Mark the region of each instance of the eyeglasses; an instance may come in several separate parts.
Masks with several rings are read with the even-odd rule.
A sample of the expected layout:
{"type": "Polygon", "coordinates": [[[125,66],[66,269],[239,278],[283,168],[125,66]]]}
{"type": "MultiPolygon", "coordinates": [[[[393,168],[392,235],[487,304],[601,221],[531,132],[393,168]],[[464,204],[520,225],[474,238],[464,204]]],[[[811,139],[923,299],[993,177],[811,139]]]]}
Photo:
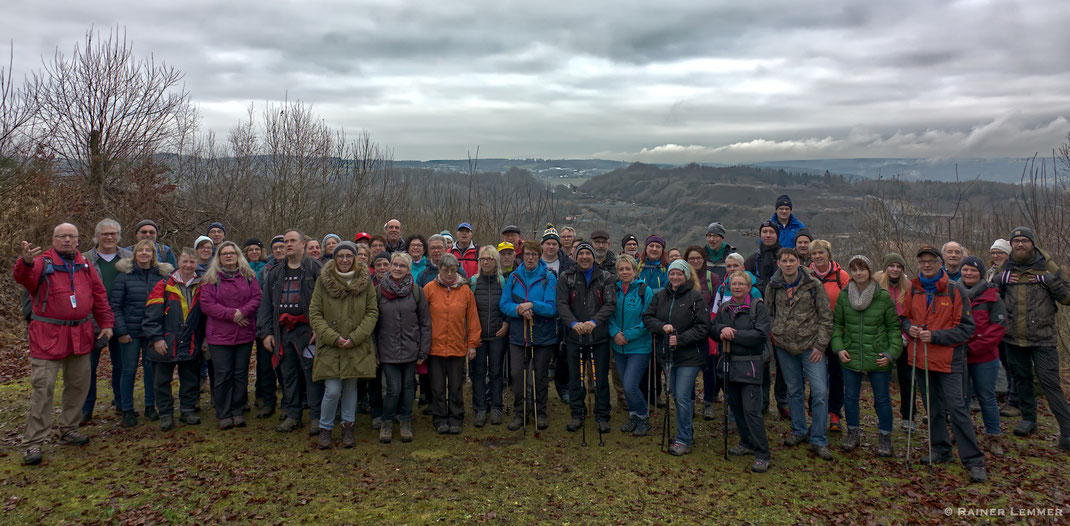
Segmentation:
{"type": "Polygon", "coordinates": [[[238,254],[235,252],[220,252],[219,254],[221,258],[224,257],[236,257],[238,254]]]}
{"type": "Polygon", "coordinates": [[[405,269],[408,270],[408,266],[402,263],[391,263],[391,268],[401,269],[405,269]]]}
{"type": "Polygon", "coordinates": [[[336,254],[335,258],[341,260],[347,260],[354,259],[355,256],[353,254],[341,253],[337,255],[336,254]]]}
{"type": "Polygon", "coordinates": [[[1031,241],[1025,238],[1021,238],[1019,239],[1015,239],[1011,241],[1012,246],[1013,245],[1022,245],[1031,244],[1031,241]]]}
{"type": "Polygon", "coordinates": [[[525,258],[536,258],[540,256],[541,255],[531,252],[527,252],[523,254],[524,259],[525,258]]]}
{"type": "Polygon", "coordinates": [[[991,250],[990,255],[995,256],[1006,254],[1004,252],[1000,251],[992,251],[991,250]]]}
{"type": "Polygon", "coordinates": [[[932,259],[934,260],[918,260],[918,264],[926,266],[939,264],[940,260],[932,259]]]}
{"type": "Polygon", "coordinates": [[[687,261],[692,262],[699,262],[703,261],[704,258],[702,257],[691,257],[687,258],[687,261]]]}
{"type": "Polygon", "coordinates": [[[479,260],[477,261],[484,262],[491,262],[495,260],[491,257],[482,257],[477,259],[479,260]]]}
{"type": "Polygon", "coordinates": [[[53,237],[57,239],[64,240],[69,240],[78,239],[80,235],[74,234],[76,235],[66,234],[60,234],[58,235],[54,235],[53,237]]]}
{"type": "Polygon", "coordinates": [[[117,232],[102,232],[97,236],[102,237],[115,237],[119,235],[119,233],[117,232]]]}

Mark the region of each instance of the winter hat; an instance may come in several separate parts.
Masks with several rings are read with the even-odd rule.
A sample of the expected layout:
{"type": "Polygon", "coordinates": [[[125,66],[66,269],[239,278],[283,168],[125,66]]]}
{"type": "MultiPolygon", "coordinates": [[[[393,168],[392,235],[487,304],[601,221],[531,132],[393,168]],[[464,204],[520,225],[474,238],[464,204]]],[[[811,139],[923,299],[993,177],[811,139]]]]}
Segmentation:
{"type": "Polygon", "coordinates": [[[644,246],[648,245],[653,242],[659,244],[664,249],[667,245],[667,244],[663,237],[659,236],[654,233],[646,238],[645,243],[644,241],[644,246]]]}
{"type": "Polygon", "coordinates": [[[885,255],[882,261],[882,269],[886,269],[893,263],[897,263],[905,269],[906,265],[905,259],[899,254],[894,252],[892,252],[885,255]]]}
{"type": "Polygon", "coordinates": [[[712,234],[720,235],[723,239],[726,235],[726,231],[722,224],[718,222],[714,222],[708,225],[706,233],[707,235],[712,234]]]}
{"type": "Polygon", "coordinates": [[[814,238],[811,234],[807,228],[801,228],[796,234],[795,238],[797,241],[799,237],[804,237],[808,239],[812,242],[814,238]]]}
{"type": "Polygon", "coordinates": [[[635,235],[631,234],[626,234],[623,238],[621,243],[622,249],[626,246],[629,241],[634,241],[638,244],[638,240],[635,235]]]}
{"type": "Polygon", "coordinates": [[[546,242],[547,240],[554,239],[560,244],[561,240],[557,230],[553,225],[548,223],[541,239],[540,244],[546,242]]]}
{"type": "Polygon", "coordinates": [[[159,232],[158,226],[153,220],[149,219],[143,219],[136,224],[135,228],[135,232],[139,231],[141,227],[148,225],[153,226],[156,231],[159,232]]]}
{"type": "Polygon", "coordinates": [[[211,230],[215,228],[219,228],[221,230],[225,233],[225,229],[224,225],[220,222],[212,222],[208,227],[206,231],[206,233],[211,231],[211,230]]]}
{"type": "Polygon", "coordinates": [[[357,254],[357,247],[354,242],[346,241],[340,241],[335,247],[332,253],[332,257],[337,257],[338,253],[342,250],[347,250],[351,252],[355,255],[357,254]]]}
{"type": "Polygon", "coordinates": [[[863,255],[855,255],[850,258],[847,266],[849,270],[850,266],[855,263],[856,260],[864,264],[871,275],[873,274],[873,270],[872,261],[867,257],[863,255]]]}
{"type": "Polygon", "coordinates": [[[447,230],[443,230],[439,235],[449,239],[452,245],[454,243],[455,239],[452,233],[447,230]]]}
{"type": "Polygon", "coordinates": [[[793,209],[792,201],[788,195],[785,194],[778,197],[776,201],[775,208],[778,208],[782,206],[786,206],[790,209],[793,209]]]}
{"type": "Polygon", "coordinates": [[[283,235],[275,235],[271,240],[269,245],[272,247],[276,244],[285,244],[285,240],[283,235]]]}
{"type": "Polygon", "coordinates": [[[761,230],[767,227],[773,228],[775,232],[779,235],[780,229],[779,225],[772,220],[769,220],[762,222],[759,228],[759,235],[761,232],[761,230]]]}
{"type": "Polygon", "coordinates": [[[321,246],[325,246],[328,239],[333,238],[340,242],[342,241],[342,240],[339,235],[331,233],[329,233],[322,238],[321,242],[321,246]]]}
{"type": "Polygon", "coordinates": [[[1005,239],[1000,238],[995,241],[990,248],[990,250],[998,250],[1007,254],[1011,254],[1011,247],[1009,241],[1005,239]]]}
{"type": "Polygon", "coordinates": [[[985,272],[985,266],[982,260],[975,256],[967,256],[963,261],[961,265],[963,267],[969,266],[973,267],[983,276],[985,272]]]}
{"type": "Polygon", "coordinates": [[[372,265],[374,266],[375,262],[381,259],[383,259],[389,261],[391,256],[389,252],[383,251],[378,254],[374,257],[372,261],[372,265]]]}
{"type": "Polygon", "coordinates": [[[256,246],[262,249],[263,245],[259,238],[251,237],[244,242],[243,248],[246,248],[250,246],[256,246]]]}
{"type": "Polygon", "coordinates": [[[203,235],[196,238],[194,245],[194,249],[196,250],[202,243],[206,241],[213,245],[213,249],[214,247],[214,242],[208,237],[203,235]]]}
{"type": "Polygon", "coordinates": [[[1011,242],[1016,237],[1025,237],[1029,239],[1036,248],[1037,245],[1036,236],[1033,230],[1025,226],[1021,226],[1014,229],[1011,234],[1008,238],[1011,242]]]}
{"type": "Polygon", "coordinates": [[[521,233],[520,229],[515,225],[511,224],[510,225],[506,225],[504,229],[501,231],[501,234],[512,233],[521,234],[521,233]]]}
{"type": "Polygon", "coordinates": [[[679,270],[689,277],[691,276],[691,272],[692,268],[689,263],[684,260],[680,259],[672,262],[668,268],[668,272],[671,272],[673,270],[679,270]]]}
{"type": "Polygon", "coordinates": [[[592,256],[596,253],[592,244],[586,241],[582,241],[575,246],[575,250],[577,257],[581,250],[589,250],[592,254],[592,256]]]}

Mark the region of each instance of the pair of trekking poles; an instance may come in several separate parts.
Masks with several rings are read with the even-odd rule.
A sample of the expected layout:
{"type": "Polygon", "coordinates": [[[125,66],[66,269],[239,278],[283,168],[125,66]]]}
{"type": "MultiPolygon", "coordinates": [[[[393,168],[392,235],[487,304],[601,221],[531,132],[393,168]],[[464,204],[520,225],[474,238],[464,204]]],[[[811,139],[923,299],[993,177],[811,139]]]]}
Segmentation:
{"type": "MultiPolygon", "coordinates": [[[[580,335],[579,361],[580,371],[580,382],[585,392],[585,406],[594,409],[591,399],[592,392],[597,390],[597,369],[594,357],[594,349],[591,334],[580,335]],[[583,345],[584,336],[587,336],[587,346],[583,345]]],[[[581,445],[585,447],[588,446],[586,438],[586,407],[582,427],[582,438],[581,445]]],[[[599,446],[605,446],[601,427],[595,426],[598,427],[599,442],[599,446]]]]}
{"type": "MultiPolygon", "coordinates": [[[[928,420],[927,442],[928,450],[928,467],[930,474],[933,470],[932,466],[934,461],[932,451],[932,428],[935,424],[934,417],[931,412],[930,400],[929,365],[927,346],[927,342],[922,342],[925,365],[924,375],[925,379],[924,389],[925,393],[925,407],[928,420]]],[[[913,338],[913,352],[911,372],[911,379],[910,408],[908,412],[908,418],[910,425],[908,428],[908,436],[906,457],[906,464],[909,468],[910,463],[911,445],[916,402],[914,400],[916,390],[917,350],[917,344],[918,338],[913,338]]],[[[939,425],[944,425],[943,421],[939,425]]]]}
{"type": "MultiPolygon", "coordinates": [[[[534,358],[534,343],[533,320],[524,318],[524,337],[525,345],[523,358],[525,367],[530,369],[531,385],[531,403],[534,415],[537,421],[537,387],[534,358]]],[[[525,436],[527,432],[528,416],[527,411],[528,405],[527,401],[522,401],[523,407],[523,432],[525,436]]],[[[528,394],[527,382],[529,374],[522,370],[523,380],[523,396],[527,398],[528,394]]],[[[536,422],[534,437],[537,438],[541,437],[541,433],[536,422]]]]}

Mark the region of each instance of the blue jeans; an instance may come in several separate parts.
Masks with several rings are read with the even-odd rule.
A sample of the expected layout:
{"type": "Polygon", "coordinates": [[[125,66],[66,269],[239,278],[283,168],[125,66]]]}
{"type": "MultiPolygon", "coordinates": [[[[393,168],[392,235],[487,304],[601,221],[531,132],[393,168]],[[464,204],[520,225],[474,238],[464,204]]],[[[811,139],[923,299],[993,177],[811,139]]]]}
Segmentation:
{"type": "Polygon", "coordinates": [[[131,341],[127,343],[120,343],[120,350],[122,366],[120,389],[121,393],[120,404],[120,409],[124,411],[133,410],[133,397],[136,374],[140,358],[143,371],[145,408],[154,407],[155,401],[153,370],[151,363],[146,359],[147,347],[145,339],[131,336],[131,341]]]}
{"type": "Polygon", "coordinates": [[[472,384],[472,390],[473,410],[476,412],[494,409],[501,411],[503,407],[502,395],[503,383],[504,358],[508,350],[508,339],[503,337],[483,341],[477,350],[475,358],[469,362],[469,374],[472,384]]]}
{"type": "Polygon", "coordinates": [[[338,407],[339,399],[341,399],[341,419],[343,424],[354,422],[358,397],[357,378],[351,378],[343,380],[338,378],[323,379],[323,386],[324,390],[321,403],[319,425],[320,429],[332,430],[334,426],[335,416],[338,407]]]}
{"type": "MultiPolygon", "coordinates": [[[[968,375],[973,387],[973,392],[976,396],[981,407],[981,412],[986,434],[991,435],[1001,435],[999,408],[996,400],[995,389],[996,380],[1001,367],[999,358],[988,362],[967,365],[968,375]]],[[[964,390],[964,403],[969,407],[969,393],[964,390]]]]}
{"type": "Polygon", "coordinates": [[[798,436],[805,436],[807,432],[807,416],[805,403],[803,374],[810,383],[812,423],[810,430],[810,444],[817,446],[828,446],[827,431],[828,412],[827,408],[828,392],[826,363],[824,357],[814,364],[808,360],[812,352],[807,351],[795,356],[780,347],[776,348],[777,358],[784,376],[788,393],[788,404],[791,416],[792,434],[798,436]]]}
{"type": "Polygon", "coordinates": [[[893,430],[893,413],[890,394],[891,371],[874,371],[866,373],[859,373],[843,366],[842,371],[845,389],[844,404],[848,429],[860,428],[859,419],[859,399],[863,377],[868,375],[874,394],[874,405],[878,418],[878,430],[890,434],[893,430]]]}
{"type": "Polygon", "coordinates": [[[629,415],[636,416],[643,419],[648,418],[649,411],[648,406],[640,388],[641,381],[644,373],[647,369],[650,358],[650,353],[634,354],[627,354],[614,352],[613,355],[621,381],[628,408],[629,415]]]}
{"type": "MultiPolygon", "coordinates": [[[[119,408],[121,403],[121,394],[122,358],[120,350],[120,345],[114,336],[107,344],[108,353],[111,361],[111,386],[116,407],[119,408]]],[[[101,354],[104,349],[98,350],[94,349],[91,353],[91,359],[92,379],[87,397],[82,410],[83,415],[93,414],[97,397],[97,371],[101,354]]]]}
{"type": "Polygon", "coordinates": [[[694,401],[693,394],[696,379],[702,368],[698,366],[674,366],[671,372],[670,389],[675,403],[676,413],[676,442],[690,446],[693,441],[693,431],[692,426],[694,401]]]}

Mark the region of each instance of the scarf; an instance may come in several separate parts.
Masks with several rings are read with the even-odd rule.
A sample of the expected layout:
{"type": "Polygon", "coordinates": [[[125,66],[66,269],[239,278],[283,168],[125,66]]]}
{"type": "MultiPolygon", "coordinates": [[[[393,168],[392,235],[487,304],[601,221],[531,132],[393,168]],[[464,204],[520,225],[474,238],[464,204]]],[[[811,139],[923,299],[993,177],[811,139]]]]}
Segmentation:
{"type": "Polygon", "coordinates": [[[927,278],[919,275],[919,281],[927,295],[927,306],[931,305],[934,296],[937,291],[937,284],[944,275],[943,268],[937,275],[931,278],[927,278]]]}
{"type": "Polygon", "coordinates": [[[727,243],[722,242],[720,247],[716,250],[711,249],[707,244],[706,249],[707,259],[710,261],[719,262],[723,261],[727,254],[727,249],[728,247],[727,243]]]}
{"type": "Polygon", "coordinates": [[[960,280],[959,283],[962,287],[966,289],[967,295],[972,302],[976,297],[987,289],[989,285],[989,283],[983,279],[981,279],[972,287],[968,286],[960,280]]]}
{"type": "Polygon", "coordinates": [[[813,275],[819,279],[823,281],[825,277],[829,275],[833,271],[834,267],[830,261],[827,271],[822,272],[817,269],[815,265],[811,264],[810,269],[813,275]]]}
{"type": "Polygon", "coordinates": [[[876,282],[870,279],[864,289],[859,290],[857,283],[852,279],[847,286],[849,303],[853,309],[860,312],[865,310],[872,303],[875,294],[878,288],[876,282]]]}
{"type": "Polygon", "coordinates": [[[900,275],[900,276],[896,278],[892,278],[888,276],[889,285],[894,286],[898,285],[898,284],[901,278],[902,280],[902,275],[900,275]]]}
{"type": "Polygon", "coordinates": [[[346,282],[347,284],[352,282],[355,275],[355,269],[348,272],[342,273],[344,272],[339,272],[335,269],[335,274],[340,278],[346,282]]]}
{"type": "Polygon", "coordinates": [[[232,279],[236,277],[239,273],[237,269],[229,271],[220,267],[219,271],[219,275],[221,278],[232,279]]]}
{"type": "Polygon", "coordinates": [[[728,302],[726,302],[722,308],[727,309],[731,314],[733,318],[737,316],[740,313],[749,311],[751,307],[751,296],[749,292],[742,302],[737,302],[734,296],[730,298],[728,302]]]}
{"type": "Polygon", "coordinates": [[[394,279],[392,276],[388,275],[381,280],[379,284],[380,290],[383,297],[388,300],[393,300],[397,298],[406,296],[410,294],[414,285],[413,277],[410,272],[404,276],[400,281],[394,279]]]}

